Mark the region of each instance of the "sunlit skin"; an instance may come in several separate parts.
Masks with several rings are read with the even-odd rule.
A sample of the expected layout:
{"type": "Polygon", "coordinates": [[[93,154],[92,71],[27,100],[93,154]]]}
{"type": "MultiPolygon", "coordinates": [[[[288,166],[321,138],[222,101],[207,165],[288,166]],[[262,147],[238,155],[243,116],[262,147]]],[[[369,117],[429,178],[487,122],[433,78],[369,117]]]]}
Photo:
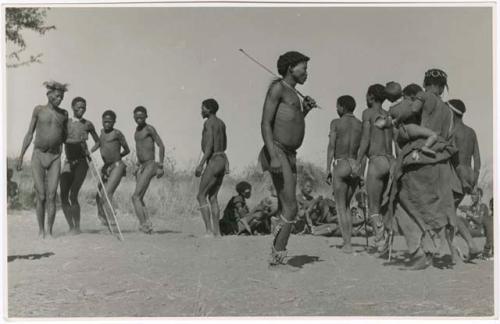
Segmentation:
{"type": "Polygon", "coordinates": [[[333,120],[330,125],[329,142],[327,152],[327,171],[328,175],[327,182],[333,185],[336,207],[339,218],[339,222],[343,239],[343,252],[348,253],[352,253],[351,235],[352,235],[352,215],[349,207],[353,195],[356,188],[359,184],[359,165],[357,161],[360,160],[358,154],[361,142],[362,128],[362,123],[349,111],[344,107],[337,103],[337,112],[340,118],[333,120]],[[334,158],[336,162],[331,172],[331,166],[334,158]],[[358,175],[353,178],[353,174],[358,175]]]}
{"type": "Polygon", "coordinates": [[[35,133],[34,149],[31,166],[36,194],[36,211],[40,237],[45,238],[46,233],[45,228],[45,210],[47,210],[48,220],[48,232],[52,237],[53,233],[52,230],[55,218],[56,210],[56,193],[60,175],[61,165],[60,157],[62,144],[66,139],[68,115],[67,112],[59,107],[64,97],[64,91],[60,90],[51,90],[47,93],[48,103],[43,106],[38,106],[34,108],[32,116],[28,130],[24,139],[20,155],[17,161],[17,171],[22,170],[23,158],[25,153],[32,141],[35,133]]]}
{"type": "MultiPolygon", "coordinates": [[[[130,153],[128,144],[122,132],[114,128],[116,119],[109,115],[102,116],[102,124],[103,128],[100,135],[99,144],[92,149],[92,153],[100,147],[100,153],[104,164],[102,174],[104,185],[104,189],[111,203],[113,203],[113,196],[125,173],[126,167],[122,160],[122,158],[130,153]]],[[[107,225],[108,221],[105,216],[111,217],[111,212],[104,196],[103,189],[100,185],[99,188],[100,194],[96,194],[96,199],[99,219],[103,225],[107,225]]]]}
{"type": "Polygon", "coordinates": [[[273,243],[273,249],[278,252],[285,251],[292,227],[291,221],[295,220],[298,211],[296,197],[296,191],[297,173],[295,163],[295,155],[292,156],[276,146],[276,142],[283,146],[287,151],[294,152],[301,146],[304,137],[305,127],[305,117],[316,105],[315,101],[309,97],[304,98],[302,105],[298,95],[293,89],[299,84],[304,84],[307,79],[307,62],[301,62],[294,66],[290,66],[282,79],[271,84],[267,93],[263,109],[261,125],[261,132],[265,147],[261,154],[267,154],[273,185],[275,186],[281,208],[282,216],[287,222],[282,226],[273,243]]]}
{"type": "Polygon", "coordinates": [[[68,122],[68,137],[65,143],[66,160],[63,169],[60,180],[60,193],[62,209],[69,226],[70,233],[77,234],[81,233],[80,226],[80,206],[78,200],[79,192],[87,174],[88,164],[86,158],[89,154],[86,143],[89,133],[95,142],[95,148],[99,142],[99,138],[95,130],[94,126],[90,121],[83,119],[86,109],[86,101],[76,101],[72,106],[74,120],[68,122]]]}
{"type": "Polygon", "coordinates": [[[205,225],[205,236],[211,236],[220,237],[220,230],[219,226],[220,210],[217,197],[225,175],[230,170],[226,170],[227,166],[227,157],[222,153],[226,151],[227,147],[227,142],[226,127],[223,121],[216,116],[209,108],[202,104],[201,107],[201,115],[202,119],[206,119],[203,126],[202,137],[202,149],[203,155],[201,160],[195,171],[195,177],[201,177],[197,198],[200,208],[201,215],[205,225]]]}
{"type": "Polygon", "coordinates": [[[153,177],[161,178],[164,173],[163,168],[164,154],[165,150],[163,142],[154,127],[146,123],[147,113],[136,109],[133,116],[137,125],[134,137],[136,144],[136,151],[139,167],[136,171],[136,187],[132,197],[132,201],[135,211],[140,223],[140,230],[146,233],[152,233],[152,225],[143,199],[153,177]],[[155,158],[155,143],[159,149],[159,157],[160,161],[156,165],[155,158]]]}

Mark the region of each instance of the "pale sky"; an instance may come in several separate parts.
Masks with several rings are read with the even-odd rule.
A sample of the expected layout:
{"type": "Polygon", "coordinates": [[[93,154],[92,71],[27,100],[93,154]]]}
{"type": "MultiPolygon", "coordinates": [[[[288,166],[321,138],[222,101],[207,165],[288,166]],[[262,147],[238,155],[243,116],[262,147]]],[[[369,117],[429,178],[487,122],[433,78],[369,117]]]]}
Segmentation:
{"type": "Polygon", "coordinates": [[[7,70],[7,94],[8,156],[18,156],[34,105],[47,103],[42,82],[51,79],[71,84],[61,107],[70,110],[71,99],[80,95],[87,99],[87,117],[101,130],[100,116],[105,109],[114,109],[118,116],[116,127],[124,132],[130,146],[134,148],[132,109],[139,104],[145,106],[149,112],[148,122],[155,126],[166,145],[168,154],[175,158],[179,168],[192,167],[188,162],[199,157],[202,121],[199,107],[202,100],[213,96],[220,104],[219,116],[227,125],[228,155],[234,172],[255,163],[261,146],[260,121],[265,94],[272,77],[238,52],[238,48],[244,48],[275,71],[278,56],[288,50],[297,50],[311,57],[308,82],[297,89],[315,98],[324,109],[311,112],[306,119],[306,136],[298,157],[324,168],[330,120],[338,117],[335,110],[336,97],[346,94],[352,95],[358,104],[355,113],[359,118],[366,107],[365,94],[369,85],[393,80],[405,85],[413,82],[421,84],[425,70],[436,66],[449,74],[450,93],[443,98],[461,98],[468,108],[463,121],[476,130],[484,163],[490,164],[493,156],[492,11],[488,8],[331,8],[57,8],[49,11],[47,23],[56,25],[57,29],[42,36],[26,34],[30,54],[43,53],[43,63],[7,70]]]}

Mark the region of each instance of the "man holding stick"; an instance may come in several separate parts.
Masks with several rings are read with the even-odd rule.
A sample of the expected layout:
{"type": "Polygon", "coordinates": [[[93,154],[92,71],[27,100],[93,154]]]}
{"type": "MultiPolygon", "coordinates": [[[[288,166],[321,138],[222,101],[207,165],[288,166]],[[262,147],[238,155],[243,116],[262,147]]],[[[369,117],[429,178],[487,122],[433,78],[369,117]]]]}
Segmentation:
{"type": "Polygon", "coordinates": [[[272,82],[268,90],[264,104],[261,125],[261,131],[264,142],[264,146],[261,151],[259,157],[263,170],[271,172],[272,181],[277,193],[280,207],[282,214],[273,232],[274,237],[269,264],[271,268],[278,268],[286,265],[286,247],[298,209],[296,197],[297,170],[296,163],[296,151],[302,144],[305,131],[305,117],[317,105],[312,98],[306,96],[302,104],[296,89],[296,84],[304,84],[307,78],[307,63],[310,58],[296,51],[291,51],[280,56],[277,63],[278,72],[282,77],[272,82]]]}

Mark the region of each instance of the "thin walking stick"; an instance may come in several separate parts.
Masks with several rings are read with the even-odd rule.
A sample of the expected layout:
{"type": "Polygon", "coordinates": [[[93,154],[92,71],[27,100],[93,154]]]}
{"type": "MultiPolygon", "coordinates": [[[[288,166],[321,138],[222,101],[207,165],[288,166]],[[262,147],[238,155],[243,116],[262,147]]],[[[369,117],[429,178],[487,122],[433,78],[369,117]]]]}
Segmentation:
{"type": "MultiPolygon", "coordinates": [[[[119,234],[119,238],[122,242],[124,240],[118,223],[115,211],[107,194],[104,183],[92,159],[89,154],[89,156],[87,156],[88,161],[87,161],[92,170],[91,173],[96,180],[97,180],[101,187],[101,190],[98,189],[98,194],[104,197],[110,209],[119,234]]],[[[108,226],[113,235],[114,234],[112,229],[109,223],[109,220],[105,208],[104,210],[108,226]]]]}

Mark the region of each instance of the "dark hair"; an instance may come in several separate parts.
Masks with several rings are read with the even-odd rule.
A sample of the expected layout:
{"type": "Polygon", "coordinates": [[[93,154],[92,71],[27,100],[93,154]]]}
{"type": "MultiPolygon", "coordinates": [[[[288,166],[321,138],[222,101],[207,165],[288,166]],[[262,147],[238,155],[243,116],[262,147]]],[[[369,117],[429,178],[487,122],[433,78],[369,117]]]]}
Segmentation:
{"type": "Polygon", "coordinates": [[[452,99],[447,102],[453,107],[452,109],[454,113],[457,117],[462,118],[463,115],[466,111],[466,107],[464,103],[459,99],[452,99]],[[456,111],[454,110],[458,110],[458,112],[456,111]],[[461,115],[460,113],[461,111],[461,115]]]}
{"type": "Polygon", "coordinates": [[[447,78],[447,74],[443,71],[439,69],[430,69],[425,73],[423,85],[426,86],[435,85],[441,87],[446,87],[448,90],[447,78]]]}
{"type": "Polygon", "coordinates": [[[141,112],[147,115],[147,111],[145,107],[141,106],[137,106],[134,110],[133,112],[134,114],[138,112],[141,112]]]}
{"type": "Polygon", "coordinates": [[[80,97],[76,97],[72,100],[71,105],[73,107],[79,102],[84,102],[82,103],[86,104],[86,100],[84,98],[80,97]]]}
{"type": "Polygon", "coordinates": [[[307,62],[311,59],[310,58],[303,54],[299,52],[295,51],[290,51],[285,53],[278,58],[277,65],[277,69],[279,74],[283,77],[285,77],[289,68],[291,67],[292,68],[302,62],[307,62]]]}
{"type": "Polygon", "coordinates": [[[214,114],[218,111],[219,107],[219,106],[216,100],[212,98],[211,98],[204,100],[202,103],[202,105],[206,107],[212,114],[214,114]]]}
{"type": "Polygon", "coordinates": [[[247,190],[252,188],[250,184],[249,183],[245,181],[240,181],[236,186],[236,191],[240,194],[244,193],[247,190]]]}
{"type": "Polygon", "coordinates": [[[103,118],[107,116],[113,118],[111,119],[116,120],[116,115],[114,111],[110,110],[107,110],[103,112],[102,117],[103,118]]]}
{"type": "Polygon", "coordinates": [[[348,95],[342,95],[344,96],[340,96],[337,100],[337,104],[345,109],[349,112],[353,112],[356,106],[356,104],[355,100],[352,96],[348,95]]]}
{"type": "Polygon", "coordinates": [[[391,82],[386,83],[385,90],[385,96],[389,101],[393,102],[401,98],[402,94],[401,85],[398,83],[394,81],[389,81],[391,82]],[[395,89],[394,90],[398,89],[397,93],[392,93],[387,90],[391,88],[391,87],[395,89]]]}
{"type": "Polygon", "coordinates": [[[414,96],[416,95],[423,90],[420,86],[414,83],[411,84],[406,86],[403,90],[403,94],[406,96],[414,96]]]}
{"type": "Polygon", "coordinates": [[[373,84],[375,85],[371,85],[368,89],[367,94],[373,97],[376,102],[383,103],[386,98],[386,95],[385,88],[383,85],[379,84],[373,84]]]}

